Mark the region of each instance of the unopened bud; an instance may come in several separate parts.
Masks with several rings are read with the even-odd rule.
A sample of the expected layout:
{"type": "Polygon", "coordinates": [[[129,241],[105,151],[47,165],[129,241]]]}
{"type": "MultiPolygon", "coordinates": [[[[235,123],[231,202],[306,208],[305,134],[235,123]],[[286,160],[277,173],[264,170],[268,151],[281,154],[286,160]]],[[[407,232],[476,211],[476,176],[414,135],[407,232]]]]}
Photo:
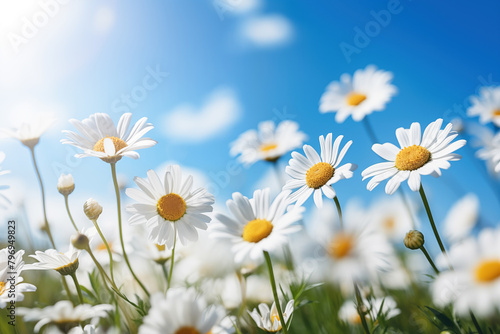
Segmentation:
{"type": "Polygon", "coordinates": [[[58,180],[57,188],[60,193],[65,196],[67,196],[73,192],[75,188],[74,180],[71,174],[65,175],[67,174],[61,174],[61,175],[58,180]]]}
{"type": "Polygon", "coordinates": [[[96,200],[95,200],[91,198],[84,203],[84,211],[87,217],[91,220],[97,220],[102,212],[103,209],[96,200]]]}
{"type": "Polygon", "coordinates": [[[424,237],[422,233],[420,231],[416,230],[410,230],[406,235],[404,239],[404,244],[407,248],[415,250],[421,248],[424,244],[424,237]]]}
{"type": "Polygon", "coordinates": [[[71,242],[73,246],[77,249],[83,250],[88,248],[89,246],[89,240],[87,236],[85,234],[81,233],[77,233],[71,237],[71,242]]]}

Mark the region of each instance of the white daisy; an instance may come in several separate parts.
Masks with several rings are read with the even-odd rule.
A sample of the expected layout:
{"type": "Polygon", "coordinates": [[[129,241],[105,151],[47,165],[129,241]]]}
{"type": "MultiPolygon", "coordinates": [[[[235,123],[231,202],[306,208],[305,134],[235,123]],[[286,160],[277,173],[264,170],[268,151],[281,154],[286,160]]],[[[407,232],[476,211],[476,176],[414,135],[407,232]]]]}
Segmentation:
{"type": "Polygon", "coordinates": [[[194,288],[173,288],[168,291],[166,296],[161,293],[154,294],[151,298],[151,308],[147,316],[143,318],[143,323],[139,329],[139,334],[173,334],[177,333],[194,334],[205,334],[210,332],[221,320],[225,315],[225,311],[221,306],[215,305],[207,306],[207,302],[202,296],[198,296],[194,288]]]}
{"type": "Polygon", "coordinates": [[[69,139],[62,139],[61,143],[72,145],[83,150],[83,152],[74,156],[79,158],[92,156],[97,157],[108,163],[115,163],[125,156],[135,159],[139,159],[139,155],[135,150],[146,148],[154,146],[157,142],[149,138],[141,138],[154,127],[151,123],[146,123],[147,117],[142,118],[129,130],[130,121],[132,116],[129,112],[122,115],[116,128],[109,114],[97,113],[82,121],[74,119],[69,121],[81,134],[71,131],[65,130],[63,131],[69,139]]]}
{"type": "Polygon", "coordinates": [[[274,121],[267,121],[259,123],[258,127],[258,131],[254,130],[249,130],[240,135],[238,139],[231,144],[230,154],[233,156],[239,155],[239,161],[246,165],[250,165],[260,160],[264,160],[273,162],[277,160],[286,153],[301,146],[307,137],[304,133],[298,130],[299,126],[296,122],[288,120],[280,122],[276,128],[274,121]]]}
{"type": "MultiPolygon", "coordinates": [[[[500,228],[495,230],[487,229],[481,231],[477,238],[469,238],[460,243],[453,244],[448,254],[454,269],[440,273],[434,282],[432,289],[434,303],[439,306],[444,306],[452,303],[455,311],[462,316],[468,315],[469,311],[473,311],[475,315],[481,318],[491,316],[500,310],[500,228]]],[[[436,262],[446,262],[442,257],[436,262]]]]}
{"type": "Polygon", "coordinates": [[[287,182],[283,188],[283,190],[300,188],[290,195],[290,203],[296,202],[297,207],[301,205],[314,193],[314,201],[317,207],[322,207],[323,202],[322,193],[327,197],[333,199],[336,195],[332,185],[340,180],[351,178],[357,165],[350,163],[339,166],[347,151],[351,145],[352,141],[348,142],[339,153],[340,144],[343,136],[338,136],[332,145],[332,135],[330,132],[325,139],[323,135],[319,137],[321,152],[321,157],[310,145],[304,145],[303,147],[306,157],[296,152],[292,152],[292,158],[286,168],[286,173],[293,178],[287,182]]]}
{"type": "Polygon", "coordinates": [[[458,200],[448,212],[444,222],[444,234],[449,241],[453,243],[463,239],[468,236],[478,221],[479,215],[479,209],[480,203],[478,197],[474,194],[470,193],[458,200]]]}
{"type": "Polygon", "coordinates": [[[147,172],[147,180],[135,176],[134,181],[140,189],[127,188],[126,194],[139,203],[130,205],[127,209],[132,215],[129,219],[129,224],[139,224],[146,223],[149,230],[149,239],[160,246],[166,244],[170,250],[173,246],[176,233],[183,246],[189,241],[197,241],[198,237],[197,229],[206,230],[210,219],[206,214],[213,210],[214,196],[210,194],[203,187],[192,190],[193,178],[189,175],[184,181],[180,166],[172,165],[167,168],[162,182],[152,169],[147,172]]]}
{"type": "Polygon", "coordinates": [[[492,86],[488,87],[481,87],[479,92],[479,96],[471,96],[470,100],[472,104],[467,110],[467,115],[470,117],[478,116],[481,123],[493,122],[496,126],[500,126],[500,86],[492,86]]]}
{"type": "Polygon", "coordinates": [[[352,78],[349,74],[345,73],[340,78],[340,82],[336,81],[330,83],[325,92],[321,97],[319,109],[321,113],[332,112],[336,112],[335,120],[339,123],[344,122],[350,114],[354,121],[360,121],[367,115],[375,111],[380,111],[384,109],[386,104],[391,100],[392,96],[396,94],[397,90],[391,83],[393,76],[391,72],[379,70],[373,65],[369,65],[364,70],[360,69],[355,72],[352,78]]]}
{"type": "Polygon", "coordinates": [[[212,237],[219,239],[227,240],[233,244],[232,249],[235,254],[235,261],[238,265],[248,259],[255,261],[261,261],[263,258],[263,251],[270,252],[280,247],[288,241],[287,235],[300,230],[300,226],[294,224],[302,218],[302,207],[297,207],[285,213],[288,203],[287,198],[291,191],[285,191],[280,193],[270,205],[269,187],[263,190],[256,190],[252,199],[250,199],[237,192],[233,194],[233,199],[226,202],[228,208],[234,217],[232,218],[223,214],[216,214],[215,217],[216,222],[211,230],[212,237]]]}
{"type": "MultiPolygon", "coordinates": [[[[259,328],[268,332],[279,332],[282,328],[282,323],[279,317],[278,312],[276,307],[276,303],[273,303],[271,309],[269,309],[268,305],[264,303],[258,304],[258,312],[256,308],[252,312],[248,312],[259,328]]],[[[293,312],[294,308],[294,300],[290,300],[283,311],[284,323],[286,324],[293,312]]]]}
{"type": "Polygon", "coordinates": [[[39,332],[42,327],[48,324],[56,326],[66,334],[71,329],[79,325],[79,323],[87,320],[91,320],[94,322],[100,318],[108,317],[107,311],[110,311],[114,309],[113,305],[104,304],[93,306],[87,304],[83,304],[73,307],[73,304],[69,300],[64,300],[56,303],[55,305],[46,307],[42,309],[38,308],[31,309],[25,308],[18,308],[19,314],[24,316],[25,321],[38,321],[34,329],[35,333],[39,332]]]}
{"type": "MultiPolygon", "coordinates": [[[[389,297],[376,298],[369,300],[363,298],[362,302],[368,313],[366,315],[367,320],[371,319],[374,323],[378,318],[379,314],[383,316],[386,321],[402,313],[397,307],[396,301],[392,297],[388,296],[389,297]]],[[[339,319],[352,325],[361,325],[361,320],[355,302],[352,300],[346,300],[339,310],[338,315],[339,319]]]]}
{"type": "Polygon", "coordinates": [[[27,264],[25,267],[26,270],[55,270],[62,275],[71,275],[78,269],[79,265],[79,258],[81,250],[74,248],[72,244],[70,244],[68,251],[64,253],[62,253],[54,249],[49,249],[43,252],[41,251],[36,251],[34,255],[29,256],[39,261],[32,264],[27,264]]]}
{"type": "Polygon", "coordinates": [[[24,145],[31,149],[33,149],[39,142],[40,137],[55,123],[56,119],[51,117],[44,117],[41,116],[33,118],[31,121],[21,123],[20,128],[2,129],[5,134],[20,141],[24,145]]]}
{"type": "MultiPolygon", "coordinates": [[[[489,140],[483,142],[484,147],[477,151],[477,157],[483,160],[486,160],[489,167],[496,173],[500,173],[500,131],[497,134],[489,136],[489,140]]],[[[483,135],[487,135],[486,133],[483,135]]]]}
{"type": "Polygon", "coordinates": [[[413,224],[412,219],[400,198],[386,197],[376,201],[371,205],[369,214],[370,220],[376,230],[380,232],[390,240],[398,244],[401,244],[407,232],[412,229],[416,228],[413,224]]]}
{"type": "Polygon", "coordinates": [[[24,262],[22,258],[25,250],[20,250],[15,253],[7,247],[0,251],[0,309],[5,308],[10,303],[24,300],[23,292],[31,292],[36,291],[36,287],[32,284],[22,283],[24,279],[20,276],[24,268],[24,262]],[[10,253],[12,251],[13,259],[11,257],[10,253]]]}
{"type": "Polygon", "coordinates": [[[421,184],[421,175],[432,175],[435,177],[441,176],[441,169],[448,169],[450,165],[449,161],[456,161],[461,159],[461,156],[453,152],[467,144],[465,140],[459,140],[451,143],[454,138],[458,135],[451,130],[453,125],[450,123],[441,131],[442,119],[438,119],[428,125],[422,136],[419,122],[412,123],[410,129],[398,128],[396,134],[401,149],[390,143],[380,144],[374,144],[371,149],[380,156],[389,161],[370,166],[362,172],[363,180],[370,177],[374,177],[367,183],[367,189],[371,191],[383,180],[390,178],[385,187],[385,192],[390,195],[395,192],[403,181],[408,180],[408,184],[412,191],[419,191],[421,184]]]}

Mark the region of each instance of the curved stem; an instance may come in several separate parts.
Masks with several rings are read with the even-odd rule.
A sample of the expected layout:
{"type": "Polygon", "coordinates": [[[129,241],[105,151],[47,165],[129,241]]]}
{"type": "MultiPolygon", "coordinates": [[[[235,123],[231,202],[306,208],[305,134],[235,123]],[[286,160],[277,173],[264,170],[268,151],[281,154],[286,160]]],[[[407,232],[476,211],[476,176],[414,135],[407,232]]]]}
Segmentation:
{"type": "Polygon", "coordinates": [[[113,263],[113,259],[111,250],[108,243],[99,227],[98,223],[97,225],[97,220],[91,220],[95,227],[103,242],[104,243],[108,253],[110,262],[110,269],[111,279],[114,283],[113,263]]]}
{"type": "Polygon", "coordinates": [[[129,270],[136,281],[140,286],[149,298],[150,294],[144,285],[139,279],[136,275],[131,266],[128,257],[126,253],[123,236],[121,210],[120,192],[119,188],[116,173],[116,163],[110,163],[111,167],[112,175],[115,191],[117,203],[117,211],[118,217],[119,233],[123,256],[129,270]]]}
{"type": "Polygon", "coordinates": [[[69,300],[70,300],[73,305],[74,306],[75,306],[75,302],[73,301],[72,296],[67,283],[65,277],[61,275],[62,283],[63,281],[63,286],[65,290],[69,300]]]}
{"type": "Polygon", "coordinates": [[[240,308],[237,315],[237,319],[239,324],[240,324],[240,319],[246,307],[246,279],[238,270],[236,273],[238,280],[240,284],[240,288],[241,296],[242,300],[240,308]]]}
{"type": "Polygon", "coordinates": [[[357,285],[355,281],[354,284],[355,294],[357,302],[357,306],[356,308],[362,324],[364,330],[366,334],[370,334],[370,330],[367,323],[365,315],[366,315],[366,313],[363,308],[364,307],[363,300],[362,300],[358,285],[357,285]]]}
{"type": "Polygon", "coordinates": [[[432,267],[436,274],[439,274],[439,271],[435,265],[432,259],[427,251],[424,246],[421,246],[420,249],[423,253],[432,267]]]}
{"type": "Polygon", "coordinates": [[[170,261],[171,261],[170,265],[170,269],[168,277],[167,286],[167,292],[170,287],[171,283],[171,279],[172,277],[175,259],[174,259],[176,244],[177,236],[176,227],[174,223],[174,242],[172,250],[172,253],[170,261]]]}
{"type": "Polygon", "coordinates": [[[80,286],[75,273],[70,274],[74,282],[78,295],[80,303],[80,304],[84,304],[83,298],[80,286]]]}
{"type": "Polygon", "coordinates": [[[56,248],[55,245],[50,229],[50,228],[47,217],[46,210],[46,204],[44,188],[40,173],[37,165],[34,151],[34,147],[30,148],[33,165],[38,179],[41,191],[44,220],[44,229],[47,234],[54,249],[56,248]]]}
{"type": "Polygon", "coordinates": [[[334,198],[334,200],[337,210],[339,218],[340,226],[342,230],[344,226],[343,221],[343,217],[340,204],[338,199],[336,195],[334,198]]]}
{"type": "Polygon", "coordinates": [[[440,237],[436,226],[430,209],[429,204],[424,191],[423,186],[424,185],[421,185],[419,191],[429,220],[434,234],[436,239],[443,254],[447,259],[451,270],[452,269],[453,269],[451,264],[448,258],[447,253],[440,237]]]}
{"type": "Polygon", "coordinates": [[[76,232],[80,232],[79,231],[75,223],[70,211],[68,201],[68,195],[64,195],[65,200],[65,204],[68,215],[73,226],[75,228],[76,232]]]}
{"type": "Polygon", "coordinates": [[[278,297],[275,279],[271,260],[269,253],[267,251],[263,251],[264,255],[267,265],[269,273],[271,286],[272,288],[274,298],[276,307],[277,307],[279,318],[282,325],[282,329],[284,334],[288,334],[288,330],[287,328],[285,319],[282,312],[280,301],[278,297]]]}
{"type": "Polygon", "coordinates": [[[368,115],[363,118],[363,124],[368,135],[373,143],[374,144],[379,142],[371,125],[371,124],[368,119],[368,115]]]}
{"type": "Polygon", "coordinates": [[[280,189],[286,183],[284,179],[280,169],[279,166],[278,160],[275,160],[271,162],[271,163],[276,174],[276,177],[280,186],[280,189]]]}

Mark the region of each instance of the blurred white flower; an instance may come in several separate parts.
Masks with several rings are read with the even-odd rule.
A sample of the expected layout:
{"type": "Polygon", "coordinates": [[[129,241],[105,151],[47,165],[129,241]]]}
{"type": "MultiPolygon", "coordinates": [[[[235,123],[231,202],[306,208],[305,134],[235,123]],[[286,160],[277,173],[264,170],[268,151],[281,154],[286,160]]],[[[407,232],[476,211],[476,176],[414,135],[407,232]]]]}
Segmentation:
{"type": "Polygon", "coordinates": [[[370,206],[369,215],[371,222],[376,230],[380,232],[393,242],[402,245],[402,242],[407,232],[415,227],[406,207],[400,198],[386,197],[376,201],[370,206]]]}
{"type": "MultiPolygon", "coordinates": [[[[477,157],[483,160],[486,160],[488,164],[495,173],[500,173],[500,132],[499,132],[493,136],[489,136],[488,140],[483,141],[483,146],[477,153],[477,157]]],[[[482,136],[488,136],[486,134],[482,136]]]]}
{"type": "Polygon", "coordinates": [[[309,145],[304,145],[303,148],[306,157],[296,152],[292,152],[292,158],[286,168],[286,173],[293,178],[288,181],[282,189],[297,189],[289,198],[290,203],[296,202],[296,206],[301,206],[314,192],[314,201],[317,207],[321,208],[323,204],[322,192],[327,197],[333,199],[336,195],[332,185],[340,180],[353,177],[353,171],[357,168],[357,164],[348,163],[338,167],[353,141],[348,141],[339,154],[340,143],[343,138],[343,135],[337,137],[332,144],[332,135],[330,132],[326,137],[320,136],[319,138],[321,150],[320,155],[309,145]]]}
{"type": "Polygon", "coordinates": [[[471,96],[470,100],[472,104],[467,110],[467,115],[470,117],[479,116],[479,119],[482,124],[489,122],[493,122],[496,126],[500,126],[500,86],[492,86],[488,87],[481,87],[479,92],[479,96],[471,96]]]}
{"type": "Polygon", "coordinates": [[[301,146],[307,137],[304,133],[298,130],[299,126],[295,121],[286,120],[279,123],[277,127],[273,121],[267,121],[259,123],[258,127],[258,131],[252,129],[247,131],[240,135],[238,139],[231,143],[230,155],[234,156],[239,155],[238,160],[248,166],[260,160],[275,161],[288,152],[301,146]]]}
{"type": "Polygon", "coordinates": [[[116,128],[109,114],[97,113],[82,121],[74,119],[69,121],[81,134],[67,130],[63,131],[69,139],[61,139],[62,144],[70,144],[84,151],[74,156],[79,158],[92,156],[97,157],[108,163],[115,163],[125,156],[135,159],[139,159],[139,155],[135,150],[146,148],[154,146],[157,142],[149,138],[141,138],[154,127],[151,123],[146,123],[147,119],[146,117],[141,118],[130,131],[129,127],[132,114],[126,113],[122,115],[116,128]]]}
{"type": "Polygon", "coordinates": [[[370,65],[363,69],[359,69],[354,73],[353,77],[346,73],[342,74],[340,78],[340,82],[336,81],[330,83],[325,92],[321,97],[319,109],[321,113],[332,112],[336,112],[335,120],[339,123],[344,122],[350,115],[356,121],[360,121],[367,115],[375,111],[382,111],[386,105],[397,92],[397,88],[391,84],[393,74],[390,72],[379,70],[374,65],[370,65]]]}
{"type": "MultiPolygon", "coordinates": [[[[281,330],[283,325],[278,313],[276,306],[276,303],[273,302],[270,310],[268,305],[264,303],[258,304],[258,312],[256,308],[252,312],[248,311],[248,312],[259,328],[268,332],[277,332],[281,330]]],[[[288,321],[293,312],[294,308],[294,301],[292,298],[286,305],[285,309],[282,309],[284,320],[284,324],[287,324],[288,321]]]]}
{"type": "Polygon", "coordinates": [[[441,169],[448,169],[450,165],[449,161],[456,161],[461,159],[461,156],[453,152],[467,144],[465,140],[460,140],[450,143],[455,139],[458,134],[452,131],[452,124],[450,123],[441,131],[442,119],[438,119],[429,124],[422,135],[420,124],[417,122],[412,123],[410,129],[398,128],[396,134],[401,149],[390,143],[380,144],[374,144],[371,149],[381,157],[388,161],[375,164],[369,167],[362,172],[363,180],[372,177],[367,185],[367,189],[371,191],[381,182],[386,179],[389,179],[385,188],[385,192],[390,195],[395,192],[403,181],[408,180],[408,185],[412,191],[419,191],[421,184],[421,175],[432,175],[435,177],[441,176],[441,169]]]}
{"type": "Polygon", "coordinates": [[[24,145],[31,149],[33,149],[39,142],[40,137],[55,123],[56,119],[49,117],[36,117],[27,122],[22,123],[19,128],[13,128],[9,129],[5,128],[1,130],[10,137],[18,140],[24,145]]]}
{"type": "Polygon", "coordinates": [[[174,288],[168,290],[167,295],[160,293],[154,294],[151,298],[151,308],[147,316],[143,318],[143,323],[139,329],[139,334],[152,334],[156,333],[161,334],[188,333],[208,333],[218,324],[225,315],[225,311],[221,306],[213,305],[208,306],[206,301],[202,296],[198,296],[194,288],[174,288]]]}
{"type": "Polygon", "coordinates": [[[180,166],[174,165],[168,167],[165,173],[163,183],[153,169],[147,172],[147,180],[135,176],[134,181],[140,189],[126,188],[126,195],[138,202],[130,205],[126,210],[133,214],[129,219],[129,224],[147,224],[149,231],[149,239],[153,242],[160,245],[166,244],[168,249],[172,249],[176,235],[183,246],[190,241],[198,241],[198,233],[196,229],[206,230],[211,219],[206,214],[213,210],[214,196],[210,194],[203,188],[192,189],[193,179],[190,175],[184,180],[180,166]]]}
{"type": "Polygon", "coordinates": [[[9,247],[0,250],[0,309],[5,308],[10,302],[19,302],[24,300],[23,292],[31,292],[36,291],[36,287],[33,284],[23,283],[23,277],[20,276],[24,268],[24,262],[22,258],[24,254],[24,250],[20,250],[13,254],[14,258],[9,258],[10,256],[9,247]]]}
{"type": "Polygon", "coordinates": [[[57,271],[62,275],[66,275],[73,274],[77,270],[79,265],[78,258],[81,252],[81,250],[75,248],[70,244],[68,252],[62,253],[54,249],[49,249],[43,252],[41,251],[36,251],[34,255],[29,255],[39,261],[32,264],[27,264],[25,267],[26,270],[48,270],[52,269],[57,271]]]}
{"type": "Polygon", "coordinates": [[[463,239],[468,236],[478,221],[480,206],[479,198],[474,193],[470,193],[458,200],[448,212],[444,221],[444,234],[451,243],[454,243],[463,239]]]}
{"type": "MultiPolygon", "coordinates": [[[[378,315],[382,315],[387,320],[401,314],[401,310],[398,309],[395,301],[391,296],[380,298],[376,298],[368,300],[364,298],[362,299],[363,305],[367,312],[366,316],[367,320],[377,321],[378,315]]],[[[362,323],[357,309],[356,304],[353,300],[346,300],[339,310],[338,315],[340,320],[341,320],[352,325],[357,325],[362,323]]]]}
{"type": "Polygon", "coordinates": [[[271,204],[270,199],[269,188],[262,190],[256,190],[252,199],[250,199],[237,192],[233,194],[233,199],[226,202],[228,208],[231,212],[234,218],[221,214],[215,214],[216,221],[210,231],[213,237],[217,239],[225,240],[231,243],[235,258],[235,263],[240,264],[248,259],[255,261],[261,261],[263,258],[263,251],[271,252],[288,242],[288,234],[301,230],[299,225],[293,225],[302,218],[303,207],[298,207],[290,211],[285,212],[287,208],[289,191],[284,191],[277,196],[271,204]]]}

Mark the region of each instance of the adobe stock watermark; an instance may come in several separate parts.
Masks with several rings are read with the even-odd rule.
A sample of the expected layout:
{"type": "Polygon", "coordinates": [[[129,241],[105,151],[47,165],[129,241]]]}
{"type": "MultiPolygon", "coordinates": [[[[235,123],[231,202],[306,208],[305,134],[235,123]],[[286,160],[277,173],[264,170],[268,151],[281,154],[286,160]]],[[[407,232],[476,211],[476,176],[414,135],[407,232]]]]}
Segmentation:
{"type": "Polygon", "coordinates": [[[160,65],[156,65],[156,67],[147,66],[145,69],[146,73],[139,84],[131,88],[128,93],[121,94],[119,98],[115,99],[111,104],[111,110],[115,113],[124,113],[129,112],[133,109],[137,108],[141,102],[145,100],[151,92],[160,86],[169,75],[169,72],[164,72],[160,69],[160,65]]]}
{"type": "Polygon", "coordinates": [[[60,12],[61,7],[67,4],[72,0],[40,0],[38,3],[38,8],[31,15],[22,17],[19,32],[13,32],[11,31],[7,33],[7,37],[15,53],[19,54],[21,46],[26,44],[38,35],[41,29],[43,29],[49,22],[53,18],[60,12]]]}
{"type": "Polygon", "coordinates": [[[221,21],[223,21],[225,17],[225,14],[228,13],[235,12],[244,0],[212,0],[212,4],[221,21]]]}
{"type": "Polygon", "coordinates": [[[370,15],[371,19],[362,26],[355,26],[353,29],[355,34],[352,43],[348,43],[344,41],[339,44],[339,47],[347,62],[350,63],[354,54],[358,54],[370,44],[373,38],[377,37],[385,27],[386,27],[391,23],[393,16],[401,13],[404,8],[399,0],[389,0],[385,9],[377,11],[373,10],[370,11],[370,15]]]}

